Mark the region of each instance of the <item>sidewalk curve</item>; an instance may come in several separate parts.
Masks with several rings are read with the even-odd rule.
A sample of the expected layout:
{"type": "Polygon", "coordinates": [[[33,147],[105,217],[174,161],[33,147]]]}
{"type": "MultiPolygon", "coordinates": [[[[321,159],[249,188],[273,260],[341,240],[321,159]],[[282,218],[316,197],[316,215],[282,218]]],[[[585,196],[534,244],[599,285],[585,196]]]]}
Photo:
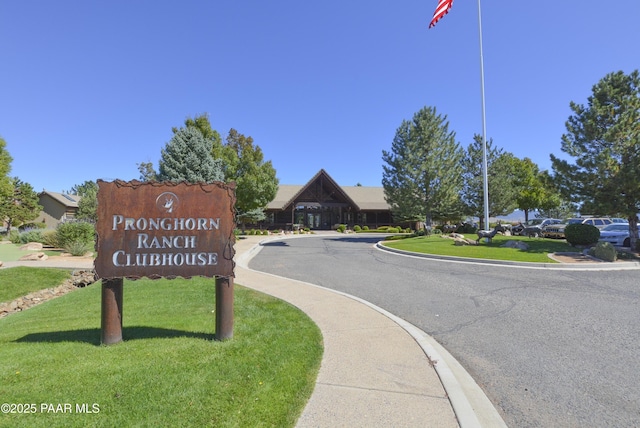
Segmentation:
{"type": "MultiPolygon", "coordinates": [[[[297,427],[417,427],[421,428],[474,427],[505,427],[503,420],[481,389],[461,365],[431,337],[413,325],[366,301],[347,294],[311,284],[249,269],[247,264],[261,249],[262,236],[250,236],[238,239],[235,245],[236,255],[235,281],[243,286],[274,296],[301,309],[316,323],[323,335],[324,352],[314,391],[297,423],[297,427]]],[[[93,269],[93,258],[52,259],[46,261],[28,262],[6,262],[2,268],[18,266],[53,267],[72,269],[93,269]]]]}
{"type": "Polygon", "coordinates": [[[373,426],[396,427],[497,427],[506,426],[495,408],[464,368],[437,342],[415,326],[362,299],[315,285],[248,269],[248,263],[262,248],[263,237],[250,236],[236,241],[236,283],[284,300],[303,310],[318,326],[323,333],[324,353],[314,391],[298,422],[297,427],[368,427],[373,426]]]}

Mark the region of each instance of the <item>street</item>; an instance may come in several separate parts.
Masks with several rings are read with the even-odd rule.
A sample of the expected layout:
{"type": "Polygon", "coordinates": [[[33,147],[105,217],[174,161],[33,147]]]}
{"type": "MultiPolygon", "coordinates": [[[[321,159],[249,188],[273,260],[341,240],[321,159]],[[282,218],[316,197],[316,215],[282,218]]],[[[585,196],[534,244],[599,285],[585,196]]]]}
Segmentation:
{"type": "Polygon", "coordinates": [[[366,300],[410,322],[436,339],[460,362],[483,389],[510,427],[569,427],[602,426],[628,427],[640,425],[640,329],[640,293],[638,289],[640,271],[566,271],[551,269],[532,269],[471,263],[459,263],[401,256],[384,252],[373,247],[379,236],[365,235],[327,235],[267,242],[250,264],[250,268],[308,282],[347,293],[366,300]]]}

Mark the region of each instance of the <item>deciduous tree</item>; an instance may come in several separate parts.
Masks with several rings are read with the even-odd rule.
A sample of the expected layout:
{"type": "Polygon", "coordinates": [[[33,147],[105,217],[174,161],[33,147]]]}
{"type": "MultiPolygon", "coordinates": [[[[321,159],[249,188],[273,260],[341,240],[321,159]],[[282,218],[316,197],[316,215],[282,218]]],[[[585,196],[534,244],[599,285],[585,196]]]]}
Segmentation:
{"type": "Polygon", "coordinates": [[[241,223],[254,223],[264,219],[264,210],[269,202],[275,198],[278,188],[279,181],[276,176],[276,172],[271,161],[265,161],[263,153],[260,147],[254,144],[253,137],[245,136],[234,129],[230,129],[225,145],[213,145],[213,156],[223,160],[225,167],[224,173],[226,181],[235,181],[237,185],[236,190],[238,218],[241,223]]]}
{"type": "Polygon", "coordinates": [[[637,215],[640,210],[640,73],[636,70],[627,75],[621,71],[608,74],[592,87],[592,95],[587,98],[587,106],[571,102],[570,107],[573,112],[566,123],[566,132],[562,137],[562,151],[572,158],[572,162],[551,155],[552,167],[555,172],[554,176],[564,196],[573,201],[580,203],[582,212],[624,216],[628,219],[632,248],[636,247],[637,225],[637,215]]]}
{"type": "Polygon", "coordinates": [[[514,157],[514,168],[513,185],[516,191],[516,198],[517,208],[523,211],[525,215],[525,222],[528,221],[530,212],[536,210],[543,210],[547,211],[556,210],[560,207],[561,201],[558,193],[549,177],[547,171],[540,171],[538,165],[528,158],[520,159],[514,157]]]}
{"type": "Polygon", "coordinates": [[[232,128],[223,143],[219,133],[212,128],[207,114],[203,114],[193,118],[188,118],[185,122],[185,126],[198,128],[211,146],[211,154],[214,159],[221,160],[223,165],[224,181],[229,182],[236,182],[236,209],[239,223],[255,223],[264,219],[264,208],[274,199],[277,192],[279,182],[276,176],[276,172],[271,161],[265,161],[263,153],[260,147],[254,144],[253,138],[242,134],[232,128]]]}

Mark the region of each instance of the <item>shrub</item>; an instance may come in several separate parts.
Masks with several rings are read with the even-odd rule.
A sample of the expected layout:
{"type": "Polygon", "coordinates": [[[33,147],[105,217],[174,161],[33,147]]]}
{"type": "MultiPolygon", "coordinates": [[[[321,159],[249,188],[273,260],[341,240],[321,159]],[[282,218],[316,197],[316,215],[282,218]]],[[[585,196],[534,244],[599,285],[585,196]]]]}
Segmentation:
{"type": "Polygon", "coordinates": [[[44,229],[46,228],[46,224],[44,222],[40,222],[36,223],[30,222],[32,223],[26,223],[20,226],[19,229],[21,231],[26,231],[30,229],[44,229]]]}
{"type": "Polygon", "coordinates": [[[369,231],[369,227],[365,225],[366,226],[363,226],[362,230],[365,231],[369,231]]]}
{"type": "Polygon", "coordinates": [[[75,221],[73,222],[66,222],[59,224],[56,230],[57,234],[58,245],[63,248],[65,248],[69,245],[75,242],[81,242],[88,246],[94,245],[95,239],[95,226],[91,223],[80,221],[75,221]]]}
{"type": "Polygon", "coordinates": [[[599,259],[610,262],[616,261],[617,257],[617,253],[615,247],[611,243],[607,242],[598,242],[594,249],[594,256],[599,259]]]}
{"type": "Polygon", "coordinates": [[[356,233],[361,231],[362,230],[360,226],[359,225],[355,225],[353,229],[356,233]]]}
{"type": "Polygon", "coordinates": [[[341,233],[345,233],[346,229],[346,225],[342,224],[341,224],[337,227],[337,231],[341,233]]]}
{"type": "Polygon", "coordinates": [[[464,223],[456,229],[456,233],[463,234],[474,234],[477,232],[477,228],[473,226],[474,225],[468,223],[464,223]]]}
{"type": "Polygon", "coordinates": [[[16,244],[25,244],[31,242],[36,242],[43,243],[43,238],[41,229],[25,229],[25,230],[14,235],[12,230],[12,236],[11,241],[16,244]]]}
{"type": "Polygon", "coordinates": [[[568,224],[565,229],[565,238],[568,243],[573,246],[580,245],[586,246],[596,244],[600,236],[600,231],[595,226],[584,224],[568,224]]]}
{"type": "Polygon", "coordinates": [[[91,250],[91,246],[85,242],[79,241],[74,241],[67,243],[64,247],[65,252],[69,253],[73,256],[82,256],[91,250]]]}
{"type": "Polygon", "coordinates": [[[8,239],[14,244],[20,244],[20,234],[17,230],[13,229],[12,229],[9,234],[8,239]]]}
{"type": "Polygon", "coordinates": [[[59,248],[60,247],[57,236],[57,231],[53,229],[49,229],[42,232],[42,242],[44,246],[55,248],[59,248]]]}
{"type": "Polygon", "coordinates": [[[442,235],[442,230],[435,228],[437,229],[433,229],[431,233],[434,235],[442,235]]]}

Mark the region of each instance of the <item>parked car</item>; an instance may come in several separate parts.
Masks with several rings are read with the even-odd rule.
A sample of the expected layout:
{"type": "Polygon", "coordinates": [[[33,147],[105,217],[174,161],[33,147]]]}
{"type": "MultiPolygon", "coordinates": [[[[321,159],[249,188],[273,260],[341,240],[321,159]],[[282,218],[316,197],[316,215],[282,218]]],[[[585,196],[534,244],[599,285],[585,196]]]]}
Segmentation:
{"type": "MultiPolygon", "coordinates": [[[[608,242],[615,246],[630,247],[629,223],[613,223],[601,229],[599,241],[608,242]]],[[[640,231],[637,238],[640,238],[640,231]]]]}
{"type": "Polygon", "coordinates": [[[579,218],[571,218],[555,224],[545,226],[542,230],[542,236],[546,238],[563,239],[566,237],[564,232],[567,225],[572,224],[580,224],[585,219],[579,218]]]}
{"type": "Polygon", "coordinates": [[[587,224],[592,225],[598,228],[598,229],[602,229],[607,226],[613,223],[613,222],[610,218],[606,217],[601,218],[597,217],[589,217],[584,219],[583,224],[587,224]]]}
{"type": "Polygon", "coordinates": [[[542,230],[542,236],[546,238],[565,239],[565,235],[564,231],[567,225],[572,224],[589,224],[601,229],[613,223],[612,219],[606,218],[586,217],[588,218],[574,218],[568,219],[560,223],[546,226],[542,230]]]}
{"type": "Polygon", "coordinates": [[[559,219],[547,218],[545,219],[536,219],[528,220],[524,225],[524,229],[520,233],[520,235],[528,236],[533,237],[537,237],[542,236],[542,229],[546,226],[555,224],[559,224],[563,221],[559,219]]]}

